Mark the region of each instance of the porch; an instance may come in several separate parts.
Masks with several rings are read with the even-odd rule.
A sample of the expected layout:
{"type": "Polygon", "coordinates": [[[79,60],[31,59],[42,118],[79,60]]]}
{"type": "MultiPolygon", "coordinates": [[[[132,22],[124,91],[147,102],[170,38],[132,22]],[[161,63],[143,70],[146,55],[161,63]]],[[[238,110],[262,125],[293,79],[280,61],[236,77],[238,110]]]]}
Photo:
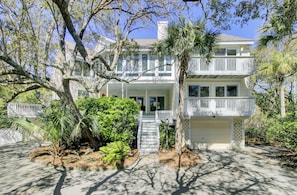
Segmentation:
{"type": "Polygon", "coordinates": [[[188,72],[189,77],[200,78],[206,78],[204,77],[213,78],[222,78],[227,77],[238,78],[242,78],[248,76],[252,74],[255,68],[254,64],[253,62],[254,58],[250,56],[245,56],[243,57],[239,56],[233,57],[227,56],[229,57],[223,56],[225,57],[213,57],[210,63],[208,64],[207,65],[206,60],[200,57],[192,57],[192,58],[189,64],[189,74],[188,72]]]}
{"type": "Polygon", "coordinates": [[[243,97],[232,97],[224,98],[210,97],[200,98],[193,97],[189,98],[185,98],[185,106],[184,113],[185,117],[200,116],[224,116],[245,117],[249,117],[254,113],[255,107],[255,98],[243,97]]]}

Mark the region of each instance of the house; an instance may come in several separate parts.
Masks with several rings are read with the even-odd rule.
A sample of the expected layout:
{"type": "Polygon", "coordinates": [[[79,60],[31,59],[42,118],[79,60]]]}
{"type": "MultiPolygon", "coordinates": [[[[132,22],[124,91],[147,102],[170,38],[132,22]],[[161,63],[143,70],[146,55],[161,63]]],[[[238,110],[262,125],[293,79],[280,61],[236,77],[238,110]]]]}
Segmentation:
{"type": "MultiPolygon", "coordinates": [[[[196,149],[227,149],[240,148],[244,147],[244,131],[243,122],[254,113],[255,105],[255,98],[250,96],[249,83],[249,76],[253,73],[254,69],[253,58],[250,54],[250,46],[255,42],[244,38],[221,34],[219,38],[218,47],[210,64],[206,64],[204,59],[197,54],[193,55],[189,65],[188,76],[185,83],[185,103],[183,127],[184,139],[184,145],[196,149]]],[[[133,55],[119,58],[115,74],[124,79],[139,78],[132,82],[126,83],[113,80],[106,84],[97,96],[99,97],[108,96],[113,96],[121,98],[132,98],[139,103],[142,113],[140,120],[138,139],[139,148],[148,151],[153,148],[158,149],[158,126],[157,122],[161,120],[173,123],[176,116],[178,101],[177,68],[171,56],[164,56],[160,57],[150,53],[150,48],[151,44],[156,42],[160,39],[166,38],[168,22],[158,22],[158,39],[134,39],[140,47],[139,52],[133,55]],[[152,142],[144,144],[149,139],[154,139],[152,142]],[[144,134],[150,136],[145,138],[144,134]]],[[[72,91],[75,98],[82,96],[92,96],[78,85],[73,84],[72,91]]],[[[86,77],[90,75],[89,71],[79,71],[74,74],[81,74],[86,77]]]]}

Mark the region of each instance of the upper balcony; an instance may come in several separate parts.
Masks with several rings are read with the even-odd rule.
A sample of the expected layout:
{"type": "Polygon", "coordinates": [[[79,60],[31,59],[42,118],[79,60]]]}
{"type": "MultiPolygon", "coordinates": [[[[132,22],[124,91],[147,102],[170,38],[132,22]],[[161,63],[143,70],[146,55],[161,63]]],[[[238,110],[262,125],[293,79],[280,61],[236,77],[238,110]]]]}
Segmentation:
{"type": "Polygon", "coordinates": [[[255,108],[255,98],[241,97],[230,97],[226,98],[210,97],[200,98],[192,97],[190,98],[186,98],[185,101],[185,109],[184,114],[186,117],[197,116],[232,116],[249,117],[254,114],[255,108]]]}
{"type": "Polygon", "coordinates": [[[223,56],[225,57],[214,57],[212,58],[210,63],[208,64],[207,65],[206,60],[200,57],[192,57],[192,58],[189,64],[189,70],[188,75],[189,77],[198,78],[243,78],[250,75],[254,72],[255,67],[253,62],[254,58],[250,56],[231,56],[233,57],[227,56],[223,56]]]}

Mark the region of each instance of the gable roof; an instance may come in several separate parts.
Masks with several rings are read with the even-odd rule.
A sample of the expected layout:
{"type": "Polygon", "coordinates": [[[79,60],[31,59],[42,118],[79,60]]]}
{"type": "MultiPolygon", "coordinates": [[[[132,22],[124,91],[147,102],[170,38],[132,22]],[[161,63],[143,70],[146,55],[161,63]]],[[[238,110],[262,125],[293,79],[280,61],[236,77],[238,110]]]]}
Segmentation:
{"type": "Polygon", "coordinates": [[[219,41],[218,42],[219,44],[235,42],[235,43],[248,44],[254,44],[254,41],[250,39],[240,37],[226,34],[219,34],[218,39],[219,41]]]}

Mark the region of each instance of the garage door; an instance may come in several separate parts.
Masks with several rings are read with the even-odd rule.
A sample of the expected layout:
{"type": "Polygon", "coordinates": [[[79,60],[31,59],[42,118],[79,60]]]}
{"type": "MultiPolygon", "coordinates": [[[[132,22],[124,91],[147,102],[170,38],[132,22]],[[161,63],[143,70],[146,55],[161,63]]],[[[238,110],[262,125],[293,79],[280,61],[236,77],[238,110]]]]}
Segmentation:
{"type": "Polygon", "coordinates": [[[192,122],[191,120],[191,140],[194,148],[197,149],[230,149],[231,136],[230,125],[230,121],[197,121],[193,120],[192,122]]]}

